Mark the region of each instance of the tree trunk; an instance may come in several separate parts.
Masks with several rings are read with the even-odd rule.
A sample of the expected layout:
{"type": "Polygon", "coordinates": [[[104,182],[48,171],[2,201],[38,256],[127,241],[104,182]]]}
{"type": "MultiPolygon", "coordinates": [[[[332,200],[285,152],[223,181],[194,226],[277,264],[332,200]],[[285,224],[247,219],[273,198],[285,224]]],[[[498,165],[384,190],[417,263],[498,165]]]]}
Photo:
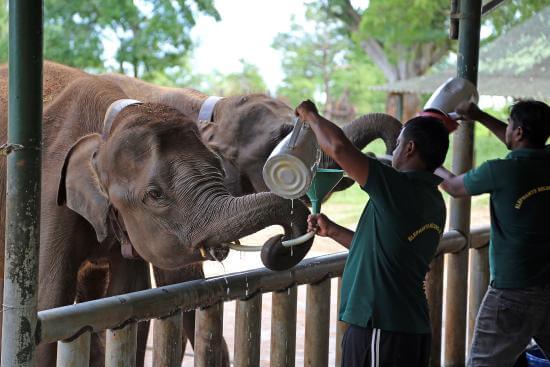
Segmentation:
{"type": "Polygon", "coordinates": [[[419,112],[421,108],[420,104],[420,100],[417,94],[403,93],[405,94],[395,93],[389,93],[387,98],[386,105],[386,113],[390,114],[402,122],[404,122],[415,116],[417,112],[419,112]]]}

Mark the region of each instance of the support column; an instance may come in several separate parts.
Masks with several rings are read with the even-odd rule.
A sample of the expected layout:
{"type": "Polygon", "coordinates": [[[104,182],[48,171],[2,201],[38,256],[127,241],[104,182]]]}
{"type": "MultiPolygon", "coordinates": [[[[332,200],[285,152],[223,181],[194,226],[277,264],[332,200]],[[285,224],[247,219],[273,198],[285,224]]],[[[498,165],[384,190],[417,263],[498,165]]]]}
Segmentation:
{"type": "Polygon", "coordinates": [[[432,338],[430,358],[430,367],[440,367],[441,363],[442,327],[443,293],[443,285],[444,255],[440,255],[435,257],[430,265],[430,269],[426,277],[425,283],[426,293],[432,327],[432,338]]]}
{"type": "Polygon", "coordinates": [[[309,367],[328,367],[329,347],[330,307],[331,285],[331,279],[328,278],[316,284],[309,284],[307,287],[306,312],[304,359],[304,366],[309,367]]]}
{"type": "Polygon", "coordinates": [[[183,334],[182,311],[178,310],[172,315],[163,319],[155,319],[153,325],[153,332],[154,336],[153,341],[153,365],[157,367],[177,367],[181,366],[181,361],[183,357],[183,350],[185,346],[183,344],[183,334]]]}
{"type": "Polygon", "coordinates": [[[271,330],[271,340],[270,363],[270,367],[295,367],[296,337],[296,323],[297,301],[297,287],[293,286],[287,290],[280,291],[272,293],[272,307],[271,330]]]}
{"type": "Polygon", "coordinates": [[[38,253],[40,226],[40,205],[42,114],[42,69],[43,27],[43,2],[39,0],[9,0],[9,105],[8,142],[13,145],[7,147],[4,153],[9,153],[7,161],[6,228],[5,266],[4,270],[3,321],[2,355],[1,360],[2,366],[32,366],[36,364],[34,356],[36,338],[38,253]]]}
{"type": "MultiPolygon", "coordinates": [[[[448,254],[446,260],[447,272],[445,314],[446,313],[444,367],[464,366],[465,362],[466,338],[466,328],[468,252],[469,244],[471,199],[467,198],[451,199],[450,229],[454,229],[467,235],[468,245],[466,249],[456,254],[448,254]]],[[[476,84],[477,80],[479,47],[479,39],[481,12],[481,0],[461,0],[460,5],[459,40],[457,62],[457,76],[465,78],[476,84]]],[[[457,132],[453,135],[453,172],[458,175],[470,170],[473,164],[473,145],[474,127],[472,121],[463,121],[457,132]]]]}
{"type": "Polygon", "coordinates": [[[235,333],[234,360],[234,366],[248,367],[259,366],[260,362],[261,325],[262,298],[262,294],[258,293],[249,299],[236,301],[235,333]]]}
{"type": "Polygon", "coordinates": [[[195,349],[194,363],[195,367],[215,367],[222,366],[223,350],[222,343],[224,343],[223,338],[223,311],[224,305],[222,301],[218,303],[203,309],[196,310],[195,329],[195,342],[194,351],[195,349]]]}
{"type": "Polygon", "coordinates": [[[134,367],[136,364],[137,336],[137,323],[132,323],[127,325],[123,328],[114,330],[110,329],[106,331],[105,367],[134,367]]]}
{"type": "Polygon", "coordinates": [[[467,355],[469,352],[476,318],[480,306],[489,284],[490,275],[489,274],[489,265],[488,246],[470,250],[469,271],[468,311],[467,336],[467,355]]]}
{"type": "Polygon", "coordinates": [[[91,336],[91,332],[85,332],[73,341],[58,341],[57,346],[57,362],[56,367],[88,366],[90,360],[91,336]]]}

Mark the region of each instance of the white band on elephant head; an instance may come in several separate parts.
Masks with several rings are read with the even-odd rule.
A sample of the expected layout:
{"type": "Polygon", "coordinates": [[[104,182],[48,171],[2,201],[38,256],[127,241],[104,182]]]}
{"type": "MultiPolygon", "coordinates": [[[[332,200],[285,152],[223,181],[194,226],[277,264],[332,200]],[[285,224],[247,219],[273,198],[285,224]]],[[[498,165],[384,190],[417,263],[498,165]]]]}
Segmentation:
{"type": "Polygon", "coordinates": [[[201,106],[198,117],[198,123],[212,122],[212,119],[215,106],[216,105],[218,101],[222,99],[222,97],[213,96],[209,96],[203,103],[201,106]]]}
{"type": "Polygon", "coordinates": [[[125,108],[131,105],[139,105],[143,103],[137,100],[131,99],[119,99],[112,103],[108,108],[105,115],[103,123],[103,128],[102,135],[103,139],[107,139],[109,135],[114,121],[119,113],[125,108]]]}

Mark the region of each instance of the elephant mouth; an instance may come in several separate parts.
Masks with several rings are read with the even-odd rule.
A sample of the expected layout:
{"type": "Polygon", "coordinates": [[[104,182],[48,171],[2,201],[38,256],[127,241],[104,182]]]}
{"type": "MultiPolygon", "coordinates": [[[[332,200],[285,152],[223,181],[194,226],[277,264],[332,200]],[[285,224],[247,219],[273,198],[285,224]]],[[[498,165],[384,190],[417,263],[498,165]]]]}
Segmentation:
{"type": "Polygon", "coordinates": [[[230,247],[226,244],[221,244],[223,245],[212,247],[214,246],[201,246],[198,248],[203,259],[208,260],[220,262],[226,259],[229,254],[230,247]]]}

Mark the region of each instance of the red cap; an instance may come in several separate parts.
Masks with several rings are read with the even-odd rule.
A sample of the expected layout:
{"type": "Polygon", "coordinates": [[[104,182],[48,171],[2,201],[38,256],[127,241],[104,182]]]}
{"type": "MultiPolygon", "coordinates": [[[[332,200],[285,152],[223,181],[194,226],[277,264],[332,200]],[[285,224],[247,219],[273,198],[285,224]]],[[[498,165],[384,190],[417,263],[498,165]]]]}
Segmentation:
{"type": "Polygon", "coordinates": [[[441,121],[450,133],[451,133],[457,129],[459,125],[456,121],[451,118],[446,114],[442,112],[435,110],[427,110],[421,112],[417,114],[417,116],[421,116],[432,117],[437,119],[441,121]]]}

